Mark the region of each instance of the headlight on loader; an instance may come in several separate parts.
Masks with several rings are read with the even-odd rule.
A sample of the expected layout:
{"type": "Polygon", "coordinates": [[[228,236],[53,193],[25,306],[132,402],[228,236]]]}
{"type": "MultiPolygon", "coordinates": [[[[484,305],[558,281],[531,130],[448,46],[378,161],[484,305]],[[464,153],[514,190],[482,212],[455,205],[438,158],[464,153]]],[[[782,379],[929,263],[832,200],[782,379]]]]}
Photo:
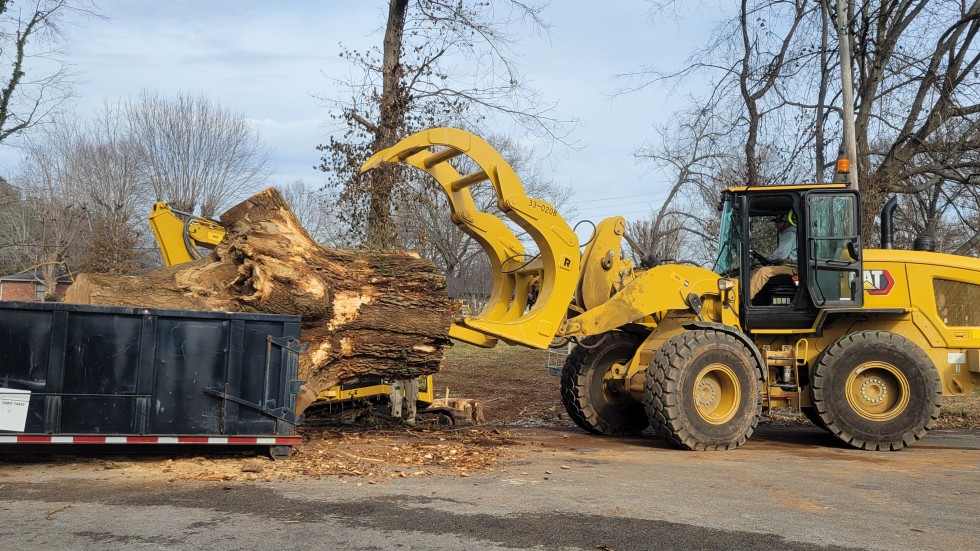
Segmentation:
{"type": "Polygon", "coordinates": [[[734,281],[730,278],[725,277],[718,280],[718,287],[719,291],[724,292],[733,290],[735,285],[734,281]]]}

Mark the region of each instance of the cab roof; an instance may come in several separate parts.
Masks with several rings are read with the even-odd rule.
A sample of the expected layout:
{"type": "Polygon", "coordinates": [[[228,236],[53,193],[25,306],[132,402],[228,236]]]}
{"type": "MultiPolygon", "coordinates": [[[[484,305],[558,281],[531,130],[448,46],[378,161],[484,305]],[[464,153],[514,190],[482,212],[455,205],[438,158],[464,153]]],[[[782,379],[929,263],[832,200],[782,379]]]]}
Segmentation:
{"type": "Polygon", "coordinates": [[[818,189],[847,189],[849,184],[843,183],[811,183],[809,184],[796,184],[782,185],[760,186],[741,186],[728,188],[724,192],[738,194],[756,192],[768,192],[788,190],[789,191],[796,191],[818,189]]]}

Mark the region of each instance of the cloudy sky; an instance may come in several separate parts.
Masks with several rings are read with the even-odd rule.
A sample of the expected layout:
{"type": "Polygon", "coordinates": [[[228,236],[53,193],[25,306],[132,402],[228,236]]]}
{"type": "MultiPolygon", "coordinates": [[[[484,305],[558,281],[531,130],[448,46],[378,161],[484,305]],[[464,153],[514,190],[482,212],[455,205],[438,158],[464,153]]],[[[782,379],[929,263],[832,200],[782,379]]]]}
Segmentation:
{"type": "MultiPolygon", "coordinates": [[[[69,61],[82,76],[75,107],[81,115],[94,112],[102,102],[134,97],[143,89],[169,94],[198,92],[252,120],[262,139],[274,149],[274,184],[303,180],[311,186],[320,186],[324,175],[312,169],[319,159],[315,146],[328,140],[327,111],[313,96],[335,97],[341,94],[326,76],[343,77],[351,69],[338,55],[342,46],[359,50],[381,43],[387,0],[296,0],[277,2],[250,0],[170,0],[166,1],[96,0],[105,20],[89,19],[70,29],[69,61]]],[[[543,145],[536,148],[555,181],[572,186],[576,218],[599,219],[617,213],[632,219],[643,217],[662,199],[663,177],[647,165],[636,163],[631,152],[653,135],[652,127],[682,104],[683,99],[658,88],[615,98],[613,92],[624,84],[615,76],[649,64],[667,69],[678,68],[714,25],[712,14],[693,11],[682,20],[650,20],[647,0],[553,0],[543,16],[553,24],[547,35],[525,37],[517,47],[521,69],[547,101],[556,103],[556,114],[581,121],[572,138],[579,144],[576,149],[543,145]]],[[[10,150],[0,155],[0,169],[7,173],[15,162],[10,150]]]]}

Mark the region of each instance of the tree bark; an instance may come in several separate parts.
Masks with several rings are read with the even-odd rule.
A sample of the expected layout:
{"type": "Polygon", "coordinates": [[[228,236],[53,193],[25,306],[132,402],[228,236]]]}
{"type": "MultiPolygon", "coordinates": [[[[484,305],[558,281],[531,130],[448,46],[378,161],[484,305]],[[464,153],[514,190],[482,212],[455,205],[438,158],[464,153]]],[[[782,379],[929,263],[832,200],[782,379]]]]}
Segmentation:
{"type": "MultiPolygon", "coordinates": [[[[409,90],[403,82],[402,51],[408,4],[408,0],[390,0],[386,30],[383,44],[382,81],[382,94],[378,105],[379,113],[371,150],[380,151],[395,144],[404,126],[406,113],[410,103],[409,90]]],[[[396,186],[399,168],[392,164],[388,164],[367,174],[369,185],[369,203],[367,237],[368,246],[381,249],[391,249],[397,245],[397,233],[392,218],[392,196],[396,186]]]]}
{"type": "Polygon", "coordinates": [[[307,380],[307,395],[296,408],[300,411],[319,392],[344,381],[371,376],[405,378],[433,373],[439,369],[444,349],[451,345],[447,334],[455,305],[446,294],[445,280],[432,263],[406,251],[355,251],[324,248],[311,239],[276,189],[264,190],[220,216],[227,233],[212,255],[190,263],[162,268],[141,276],[81,274],[64,301],[76,303],[198,310],[257,312],[302,315],[302,341],[310,343],[310,350],[300,359],[300,378],[307,380]]]}

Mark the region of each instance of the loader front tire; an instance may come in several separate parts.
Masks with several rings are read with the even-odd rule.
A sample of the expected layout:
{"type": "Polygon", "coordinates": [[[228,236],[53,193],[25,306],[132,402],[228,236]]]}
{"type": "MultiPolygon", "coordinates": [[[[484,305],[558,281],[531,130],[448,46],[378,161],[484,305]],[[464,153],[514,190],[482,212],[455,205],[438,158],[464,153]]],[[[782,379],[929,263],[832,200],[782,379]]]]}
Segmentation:
{"type": "Polygon", "coordinates": [[[616,385],[610,383],[611,370],[615,364],[626,366],[633,357],[643,340],[641,337],[619,332],[612,332],[583,339],[566,358],[561,374],[561,393],[562,401],[569,416],[579,427],[591,433],[614,436],[640,433],[649,426],[643,405],[628,394],[617,390],[616,385]]]}
{"type": "Polygon", "coordinates": [[[811,383],[811,399],[817,412],[829,431],[842,441],[854,447],[869,450],[899,450],[922,438],[938,419],[942,398],[942,388],[939,374],[932,361],[919,346],[899,334],[874,330],[854,333],[843,336],[826,349],[817,360],[811,383]]]}
{"type": "Polygon", "coordinates": [[[747,345],[733,335],[710,329],[689,330],[670,339],[657,352],[647,370],[645,385],[645,407],[651,423],[668,442],[678,448],[692,450],[710,450],[733,449],[745,442],[754,431],[761,413],[761,370],[755,355],[747,345]]]}

